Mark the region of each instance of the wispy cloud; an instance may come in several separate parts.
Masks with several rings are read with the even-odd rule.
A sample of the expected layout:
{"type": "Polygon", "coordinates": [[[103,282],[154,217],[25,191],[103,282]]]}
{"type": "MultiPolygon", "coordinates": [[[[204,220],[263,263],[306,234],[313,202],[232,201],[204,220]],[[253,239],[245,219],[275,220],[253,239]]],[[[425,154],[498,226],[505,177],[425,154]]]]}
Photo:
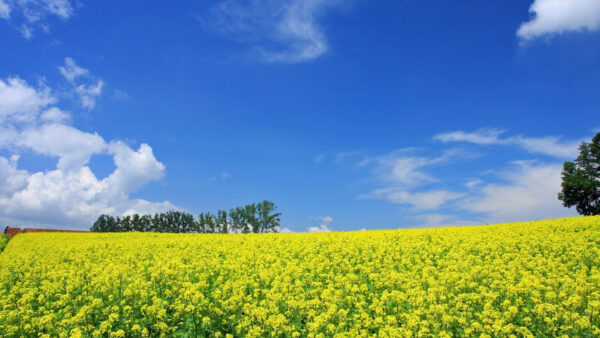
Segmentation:
{"type": "Polygon", "coordinates": [[[467,153],[458,149],[447,149],[438,156],[417,156],[417,148],[405,148],[383,155],[363,160],[364,165],[371,165],[376,179],[383,187],[378,188],[369,193],[357,196],[358,199],[382,199],[395,204],[411,206],[414,211],[438,209],[447,203],[462,197],[463,193],[438,188],[430,189],[422,189],[423,186],[437,183],[441,180],[427,172],[425,168],[445,163],[457,158],[471,157],[475,154],[467,153]]]}
{"type": "MultiPolygon", "coordinates": [[[[564,208],[557,199],[557,194],[561,188],[561,160],[576,156],[579,141],[568,141],[555,136],[529,137],[520,135],[503,137],[505,132],[498,129],[484,128],[472,132],[456,131],[437,135],[433,138],[444,143],[467,142],[484,146],[494,145],[517,146],[533,154],[550,156],[540,156],[540,159],[527,161],[510,161],[504,166],[488,168],[482,168],[481,162],[474,166],[477,171],[473,172],[467,167],[457,171],[448,167],[462,166],[459,161],[472,161],[479,157],[478,154],[468,152],[463,149],[452,148],[441,150],[438,156],[423,155],[428,149],[416,148],[406,148],[386,154],[368,158],[365,168],[371,170],[373,182],[378,186],[370,192],[356,197],[360,199],[379,199],[402,206],[403,222],[410,222],[412,218],[420,225],[434,226],[443,225],[460,225],[529,220],[575,215],[575,211],[564,208]]],[[[486,150],[491,152],[499,150],[495,148],[486,150]]]]}
{"type": "Polygon", "coordinates": [[[74,7],[70,0],[0,0],[0,18],[9,21],[16,23],[18,25],[23,36],[28,39],[33,37],[33,34],[36,28],[41,28],[46,32],[48,29],[48,25],[45,20],[50,17],[55,17],[63,20],[67,20],[73,15],[74,7]]]}
{"type": "Polygon", "coordinates": [[[514,162],[509,169],[504,170],[500,175],[503,183],[485,183],[479,189],[457,204],[460,208],[483,216],[487,223],[520,221],[572,216],[576,215],[576,211],[563,207],[557,198],[557,194],[561,189],[561,163],[514,162]]]}
{"type": "Polygon", "coordinates": [[[0,0],[0,18],[6,20],[10,18],[10,13],[11,9],[9,5],[4,0],[0,0]]]}
{"type": "Polygon", "coordinates": [[[472,156],[472,155],[458,149],[447,149],[441,155],[432,157],[420,156],[414,154],[418,151],[414,148],[405,148],[388,154],[369,159],[367,161],[375,164],[375,170],[376,175],[379,180],[403,187],[416,187],[426,183],[438,180],[426,172],[424,168],[445,162],[458,157],[472,156]]]}
{"type": "Polygon", "coordinates": [[[103,88],[105,84],[103,80],[91,75],[88,69],[78,66],[72,58],[66,56],[64,65],[58,67],[60,72],[71,85],[75,94],[76,94],[79,99],[81,106],[86,109],[90,110],[94,108],[96,103],[97,98],[101,96],[103,88]],[[80,83],[77,79],[85,81],[87,83],[80,83]]]}
{"type": "Polygon", "coordinates": [[[448,202],[455,200],[465,195],[466,194],[445,190],[435,190],[416,192],[411,191],[404,188],[394,187],[390,187],[388,188],[382,188],[374,190],[371,194],[365,196],[361,196],[361,198],[380,198],[396,204],[400,204],[411,205],[415,211],[424,210],[430,210],[437,209],[448,202]]]}
{"type": "Polygon", "coordinates": [[[535,0],[528,11],[532,14],[531,20],[522,24],[517,31],[517,35],[524,40],[530,40],[541,36],[553,34],[558,34],[571,31],[571,32],[584,31],[584,30],[593,31],[600,29],[600,1],[596,0],[535,0]]]}
{"type": "Polygon", "coordinates": [[[86,69],[77,65],[73,59],[66,56],[64,65],[58,67],[60,72],[69,82],[73,83],[76,78],[89,74],[89,70],[86,69]]]}
{"type": "Polygon", "coordinates": [[[506,131],[493,128],[482,128],[472,132],[456,131],[439,134],[434,136],[434,140],[440,141],[445,143],[456,142],[466,142],[481,145],[511,145],[520,147],[525,150],[532,153],[538,153],[559,158],[571,158],[576,155],[578,146],[582,140],[573,140],[565,141],[560,137],[555,136],[533,137],[527,137],[519,135],[506,137],[502,138],[501,136],[506,131]]]}
{"type": "Polygon", "coordinates": [[[319,21],[325,14],[327,10],[339,5],[342,1],[310,0],[252,0],[248,1],[232,0],[224,0],[216,4],[212,9],[213,21],[209,26],[222,33],[239,38],[252,45],[264,61],[293,63],[307,61],[317,58],[327,52],[328,45],[324,30],[319,21]]]}

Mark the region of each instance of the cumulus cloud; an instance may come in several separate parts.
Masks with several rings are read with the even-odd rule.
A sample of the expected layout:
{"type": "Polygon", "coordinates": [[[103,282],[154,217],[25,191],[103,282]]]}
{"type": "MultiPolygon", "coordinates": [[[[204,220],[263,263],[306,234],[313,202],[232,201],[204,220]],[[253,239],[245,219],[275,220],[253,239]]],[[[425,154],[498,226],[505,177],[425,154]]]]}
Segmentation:
{"type": "Polygon", "coordinates": [[[71,1],[67,0],[0,0],[0,18],[9,21],[14,21],[20,28],[22,35],[28,39],[32,37],[35,29],[40,27],[46,31],[48,28],[47,19],[53,17],[63,20],[69,19],[73,14],[74,9],[71,1]]]}
{"type": "Polygon", "coordinates": [[[52,105],[57,101],[47,87],[36,88],[17,78],[10,78],[5,81],[0,79],[0,148],[12,154],[8,158],[0,155],[0,222],[4,224],[31,226],[48,226],[60,228],[88,228],[98,215],[104,213],[118,215],[135,212],[151,213],[175,208],[170,202],[152,202],[139,199],[131,199],[130,195],[149,182],[161,179],[164,175],[164,165],[156,159],[149,144],[141,144],[137,150],[118,140],[107,142],[100,135],[80,130],[68,124],[71,115],[52,105]],[[24,152],[31,153],[56,159],[56,167],[43,171],[31,172],[18,166],[19,154],[24,152]],[[116,169],[107,177],[101,180],[97,178],[88,165],[92,155],[112,155],[116,169]]]}
{"type": "Polygon", "coordinates": [[[561,190],[561,165],[556,163],[515,162],[512,168],[502,173],[503,183],[491,183],[485,184],[480,188],[478,193],[471,195],[459,204],[462,209],[475,213],[485,215],[484,219],[489,223],[522,221],[572,216],[576,215],[576,211],[563,207],[556,194],[561,190]]]}
{"type": "Polygon", "coordinates": [[[243,40],[251,42],[257,49],[266,62],[300,62],[314,59],[327,52],[328,46],[326,38],[319,20],[329,8],[338,5],[341,1],[309,0],[253,0],[249,1],[231,0],[224,0],[215,5],[212,10],[214,17],[213,28],[225,34],[241,37],[243,40]]]}
{"type": "Polygon", "coordinates": [[[51,96],[49,88],[42,86],[39,88],[30,87],[26,82],[18,77],[10,77],[6,80],[0,79],[0,125],[4,122],[32,122],[41,108],[55,102],[55,98],[51,96]]]}
{"type": "Polygon", "coordinates": [[[517,146],[531,153],[538,153],[559,158],[571,158],[576,156],[578,147],[582,140],[577,140],[565,141],[556,136],[534,137],[525,137],[520,135],[501,138],[505,131],[492,128],[482,128],[472,132],[456,131],[439,134],[434,136],[434,139],[445,143],[456,142],[466,142],[481,145],[510,145],[517,146]]]}
{"type": "Polygon", "coordinates": [[[597,31],[600,27],[600,1],[596,0],[535,0],[528,11],[532,14],[531,20],[522,24],[518,29],[517,34],[521,39],[528,40],[541,36],[552,34],[560,34],[565,32],[591,31],[597,31]]]}
{"type": "Polygon", "coordinates": [[[33,126],[29,126],[22,129],[12,144],[32,150],[39,154],[58,158],[57,168],[62,171],[66,171],[77,170],[88,163],[92,155],[103,153],[106,148],[106,144],[102,138],[98,135],[81,131],[73,127],[67,125],[55,123],[33,126]]]}
{"type": "Polygon", "coordinates": [[[330,216],[318,216],[317,219],[321,221],[321,224],[317,227],[318,226],[309,227],[308,232],[328,232],[332,231],[329,227],[329,223],[333,222],[333,218],[330,216]]]}
{"type": "Polygon", "coordinates": [[[43,112],[40,116],[40,119],[45,122],[54,123],[52,122],[61,123],[66,122],[70,120],[70,114],[61,110],[56,107],[51,107],[43,112]]]}

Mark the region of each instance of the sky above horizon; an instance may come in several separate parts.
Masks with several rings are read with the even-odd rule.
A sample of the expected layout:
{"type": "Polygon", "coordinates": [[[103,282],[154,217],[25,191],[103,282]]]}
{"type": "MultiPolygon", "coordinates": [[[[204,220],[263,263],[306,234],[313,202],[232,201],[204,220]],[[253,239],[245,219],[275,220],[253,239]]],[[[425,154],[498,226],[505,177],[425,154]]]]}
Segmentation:
{"type": "Polygon", "coordinates": [[[175,209],[195,213],[227,209],[266,199],[275,202],[282,214],[281,225],[285,231],[336,231],[492,223],[544,219],[577,215],[557,200],[562,162],[576,158],[578,145],[600,131],[600,0],[563,0],[430,2],[342,0],[228,0],[168,3],[155,1],[117,3],[60,0],[0,1],[0,225],[87,229],[100,214],[152,213],[175,209]]]}

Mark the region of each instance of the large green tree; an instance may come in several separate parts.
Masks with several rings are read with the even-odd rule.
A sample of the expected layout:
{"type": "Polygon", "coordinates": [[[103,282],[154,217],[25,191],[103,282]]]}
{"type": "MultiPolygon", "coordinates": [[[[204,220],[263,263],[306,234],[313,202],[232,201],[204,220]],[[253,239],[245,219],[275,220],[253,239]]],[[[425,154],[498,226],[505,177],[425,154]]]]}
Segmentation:
{"type": "Polygon", "coordinates": [[[583,215],[600,215],[600,132],[595,135],[590,143],[583,142],[579,147],[579,155],[574,162],[565,162],[563,166],[562,175],[562,190],[558,195],[558,199],[562,201],[564,206],[569,208],[574,206],[579,213],[583,215]]]}

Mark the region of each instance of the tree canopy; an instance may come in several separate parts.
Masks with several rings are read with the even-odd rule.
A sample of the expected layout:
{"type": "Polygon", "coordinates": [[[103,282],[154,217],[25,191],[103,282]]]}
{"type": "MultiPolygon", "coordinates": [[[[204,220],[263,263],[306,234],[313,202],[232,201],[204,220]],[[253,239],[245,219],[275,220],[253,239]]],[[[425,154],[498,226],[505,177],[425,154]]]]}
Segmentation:
{"type": "Polygon", "coordinates": [[[558,195],[558,199],[562,201],[564,206],[569,208],[574,206],[579,213],[583,215],[600,215],[600,132],[595,135],[590,143],[583,142],[579,147],[579,156],[572,162],[569,161],[564,163],[562,173],[562,190],[558,195]]]}

